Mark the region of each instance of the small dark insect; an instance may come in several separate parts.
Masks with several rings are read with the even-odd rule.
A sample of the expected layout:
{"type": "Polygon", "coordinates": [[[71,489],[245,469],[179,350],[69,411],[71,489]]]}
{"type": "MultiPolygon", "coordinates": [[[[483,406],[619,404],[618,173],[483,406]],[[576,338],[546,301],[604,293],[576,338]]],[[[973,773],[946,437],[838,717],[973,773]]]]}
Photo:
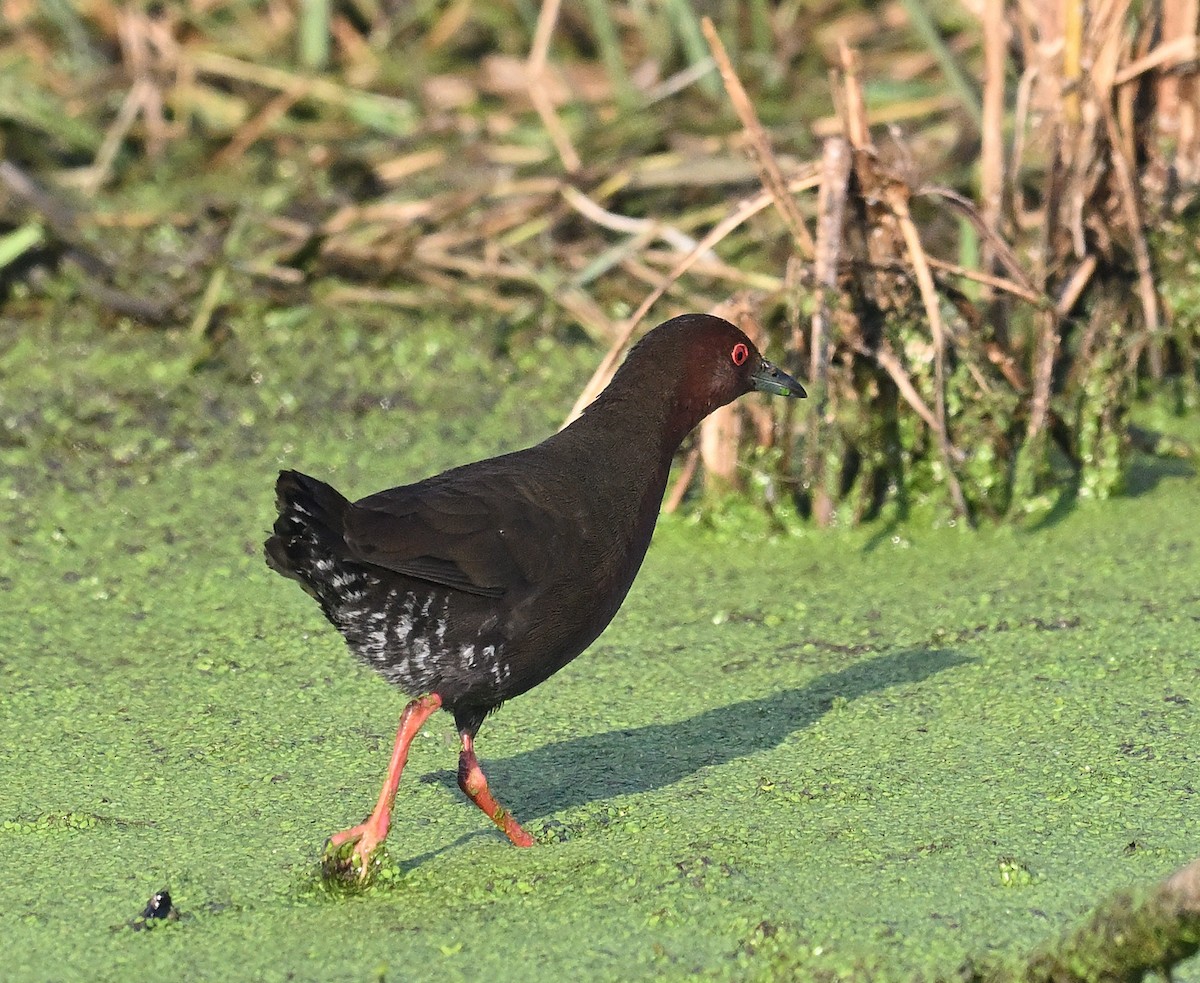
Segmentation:
{"type": "Polygon", "coordinates": [[[154,894],[149,900],[139,916],[128,923],[128,927],[136,931],[141,931],[151,928],[157,923],[163,921],[177,922],[181,917],[178,909],[173,906],[169,892],[164,889],[154,894]]]}
{"type": "Polygon", "coordinates": [[[171,917],[174,912],[170,895],[168,891],[164,890],[154,894],[150,899],[141,914],[142,919],[165,919],[171,917]]]}

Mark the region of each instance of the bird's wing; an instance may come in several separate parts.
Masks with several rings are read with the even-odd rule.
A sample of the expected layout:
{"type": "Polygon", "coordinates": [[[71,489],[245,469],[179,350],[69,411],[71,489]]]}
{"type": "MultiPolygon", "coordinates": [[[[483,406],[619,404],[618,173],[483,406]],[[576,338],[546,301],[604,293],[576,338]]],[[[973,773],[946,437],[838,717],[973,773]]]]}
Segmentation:
{"type": "Polygon", "coordinates": [[[352,504],[346,515],[344,532],[346,544],[355,558],[408,576],[479,595],[496,597],[548,577],[561,561],[561,535],[575,525],[573,517],[555,508],[548,489],[517,469],[497,466],[493,460],[485,467],[469,465],[415,484],[381,492],[352,504]]]}

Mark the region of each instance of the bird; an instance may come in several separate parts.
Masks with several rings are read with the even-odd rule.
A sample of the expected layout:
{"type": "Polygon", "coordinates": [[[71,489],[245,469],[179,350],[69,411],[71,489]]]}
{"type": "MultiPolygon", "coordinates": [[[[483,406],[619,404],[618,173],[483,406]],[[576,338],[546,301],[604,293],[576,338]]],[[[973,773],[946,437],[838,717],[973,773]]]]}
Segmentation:
{"type": "Polygon", "coordinates": [[[685,437],[712,411],[752,391],[797,398],[807,396],[802,384],[764,358],[747,335],[724,319],[708,314],[683,314],[656,326],[634,345],[604,390],[572,423],[534,446],[462,466],[351,502],[329,484],[294,470],[281,470],[276,483],[277,517],[264,547],[267,565],[310,593],[356,657],[412,698],[401,712],[394,747],[376,805],[367,819],[328,838],[322,858],[324,875],[365,880],[378,861],[412,740],[429,717],[441,708],[452,713],[460,740],[458,786],[518,848],[532,846],[535,840],[493,795],[475,752],[475,738],[486,717],[507,701],[537,686],[581,654],[606,628],[622,604],[645,557],[659,513],[673,458],[685,437]]]}

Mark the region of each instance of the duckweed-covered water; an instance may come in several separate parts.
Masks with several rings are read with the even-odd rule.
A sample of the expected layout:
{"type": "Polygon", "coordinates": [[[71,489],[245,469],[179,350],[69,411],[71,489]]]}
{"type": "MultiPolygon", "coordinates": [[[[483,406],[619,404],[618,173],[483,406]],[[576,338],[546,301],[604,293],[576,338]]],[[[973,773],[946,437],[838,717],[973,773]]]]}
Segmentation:
{"type": "MultiPolygon", "coordinates": [[[[355,496],[540,438],[558,423],[597,355],[572,339],[495,341],[483,326],[394,323],[367,315],[283,311],[241,326],[220,351],[197,339],[84,326],[9,324],[0,346],[0,926],[5,980],[378,980],[745,979],[797,967],[804,976],[878,965],[898,977],[949,975],[966,960],[1002,962],[1062,933],[1109,891],[1155,880],[1200,854],[1200,488],[1186,465],[1144,461],[1129,497],[977,534],[929,520],[850,531],[776,533],[747,508],[663,520],[642,574],[614,625],[581,659],[486,722],[477,746],[495,792],[542,842],[515,850],[456,789],[453,722],[439,714],[416,742],[398,801],[385,876],[364,894],[331,894],[320,887],[317,862],[325,836],[365,816],[378,793],[403,695],[355,664],[308,596],[264,567],[259,546],[272,518],[272,481],[280,465],[310,470],[355,496]],[[182,918],[143,932],[131,924],[154,891],[168,888],[182,918]]],[[[1175,979],[1200,981],[1194,960],[1175,979]]]]}

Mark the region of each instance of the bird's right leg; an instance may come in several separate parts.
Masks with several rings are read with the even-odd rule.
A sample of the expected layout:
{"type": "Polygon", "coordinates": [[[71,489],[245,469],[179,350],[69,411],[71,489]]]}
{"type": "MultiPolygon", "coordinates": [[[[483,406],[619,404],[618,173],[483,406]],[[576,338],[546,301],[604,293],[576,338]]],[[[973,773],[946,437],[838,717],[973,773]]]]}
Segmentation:
{"type": "Polygon", "coordinates": [[[368,878],[374,855],[388,834],[392,809],[411,743],[426,720],[443,705],[439,694],[432,693],[411,701],[401,714],[394,747],[381,791],[373,812],[363,823],[330,836],[325,847],[322,864],[325,877],[357,877],[360,881],[368,878]]]}
{"type": "Polygon", "coordinates": [[[517,847],[528,847],[534,845],[534,839],[521,826],[509,811],[499,804],[490,791],[487,781],[473,749],[473,736],[469,730],[464,729],[460,733],[462,744],[458,773],[458,784],[462,790],[498,827],[517,847]]]}

